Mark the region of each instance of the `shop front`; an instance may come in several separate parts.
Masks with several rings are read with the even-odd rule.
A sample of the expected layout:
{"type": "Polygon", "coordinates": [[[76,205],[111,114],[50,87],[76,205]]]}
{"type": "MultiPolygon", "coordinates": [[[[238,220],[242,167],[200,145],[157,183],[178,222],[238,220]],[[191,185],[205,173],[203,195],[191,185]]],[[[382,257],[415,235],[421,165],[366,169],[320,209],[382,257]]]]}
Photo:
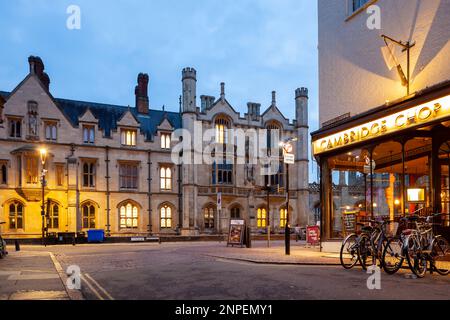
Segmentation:
{"type": "MultiPolygon", "coordinates": [[[[426,90],[413,96],[390,105],[385,105],[324,128],[312,133],[313,153],[320,166],[322,241],[343,239],[347,232],[348,221],[367,218],[388,217],[392,220],[405,216],[414,214],[426,216],[435,213],[450,214],[450,82],[426,90]]],[[[448,238],[450,227],[448,217],[443,215],[442,230],[448,238]]]]}

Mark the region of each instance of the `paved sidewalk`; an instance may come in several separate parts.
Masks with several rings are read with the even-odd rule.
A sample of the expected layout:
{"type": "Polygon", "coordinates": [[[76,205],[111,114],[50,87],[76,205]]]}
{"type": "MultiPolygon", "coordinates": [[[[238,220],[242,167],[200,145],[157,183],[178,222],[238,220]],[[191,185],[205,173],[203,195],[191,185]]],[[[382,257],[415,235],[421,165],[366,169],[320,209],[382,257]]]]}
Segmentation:
{"type": "Polygon", "coordinates": [[[22,251],[18,252],[11,252],[4,259],[0,260],[0,300],[68,300],[69,297],[61,279],[56,269],[50,253],[46,252],[33,252],[22,251]]]}
{"type": "Polygon", "coordinates": [[[254,263],[267,264],[294,265],[332,265],[330,266],[340,265],[339,256],[338,254],[320,252],[319,248],[306,247],[306,243],[304,241],[300,242],[291,241],[291,255],[286,257],[285,252],[284,241],[272,241],[269,249],[267,246],[267,241],[252,241],[252,248],[229,247],[206,253],[206,255],[219,258],[250,262],[254,263]]]}

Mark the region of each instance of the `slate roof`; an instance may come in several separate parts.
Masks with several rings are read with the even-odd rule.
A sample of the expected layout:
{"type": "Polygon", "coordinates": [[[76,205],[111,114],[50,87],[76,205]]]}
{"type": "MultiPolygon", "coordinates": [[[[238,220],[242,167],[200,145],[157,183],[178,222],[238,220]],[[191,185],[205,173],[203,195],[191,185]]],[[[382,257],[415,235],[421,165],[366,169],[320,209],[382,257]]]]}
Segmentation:
{"type": "MultiPolygon", "coordinates": [[[[165,117],[175,129],[181,128],[182,124],[181,113],[156,110],[149,109],[149,115],[139,114],[136,109],[125,106],[114,105],[64,99],[58,99],[54,99],[57,106],[74,127],[78,126],[78,119],[85,114],[88,108],[99,122],[99,128],[103,130],[106,137],[111,137],[111,131],[117,129],[117,123],[128,110],[131,112],[140,123],[140,129],[145,135],[147,140],[152,140],[152,137],[156,134],[157,128],[163,121],[165,117]]],[[[0,96],[4,97],[6,101],[11,93],[0,91],[0,96]]]]}

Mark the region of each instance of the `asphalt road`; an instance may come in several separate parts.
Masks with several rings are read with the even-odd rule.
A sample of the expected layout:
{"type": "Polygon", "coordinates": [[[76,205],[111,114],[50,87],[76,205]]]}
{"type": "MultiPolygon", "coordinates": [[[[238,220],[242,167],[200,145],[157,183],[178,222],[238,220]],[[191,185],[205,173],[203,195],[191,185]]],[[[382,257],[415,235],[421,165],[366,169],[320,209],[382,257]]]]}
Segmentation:
{"type": "Polygon", "coordinates": [[[368,275],[358,268],[346,270],[336,266],[313,266],[265,265],[215,258],[207,255],[208,252],[219,252],[225,244],[213,243],[191,243],[187,244],[152,244],[80,246],[49,247],[44,249],[37,247],[26,250],[38,250],[52,251],[64,269],[71,265],[79,265],[82,275],[82,292],[86,299],[119,299],[133,300],[148,299],[152,300],[164,299],[212,300],[219,299],[242,300],[277,299],[300,300],[323,299],[386,299],[390,300],[413,299],[450,299],[450,276],[428,275],[423,279],[409,279],[405,270],[392,277],[381,273],[381,290],[368,290],[367,285],[368,275]]]}

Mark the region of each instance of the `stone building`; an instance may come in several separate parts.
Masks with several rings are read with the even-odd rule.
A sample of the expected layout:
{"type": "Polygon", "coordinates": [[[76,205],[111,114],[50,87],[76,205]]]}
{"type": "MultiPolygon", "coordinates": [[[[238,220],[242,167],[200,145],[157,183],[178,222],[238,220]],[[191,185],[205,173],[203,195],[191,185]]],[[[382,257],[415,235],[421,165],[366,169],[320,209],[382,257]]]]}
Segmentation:
{"type": "MultiPolygon", "coordinates": [[[[199,108],[196,89],[197,75],[195,69],[187,68],[182,71],[182,96],[180,100],[180,113],[151,109],[148,93],[149,75],[140,73],[135,91],[136,98],[135,107],[114,105],[54,98],[50,92],[50,80],[39,57],[29,57],[30,72],[20,84],[10,92],[0,92],[0,221],[6,222],[1,229],[6,237],[36,238],[41,236],[43,220],[41,215],[42,197],[41,175],[43,168],[39,149],[47,150],[44,167],[46,184],[44,191],[46,224],[48,232],[80,232],[92,229],[104,229],[109,236],[128,236],[156,234],[179,234],[188,235],[227,232],[230,218],[244,218],[255,232],[265,229],[268,217],[273,230],[280,231],[286,220],[286,195],[284,166],[273,176],[263,176],[258,173],[261,165],[224,163],[212,164],[174,162],[172,152],[178,143],[177,130],[185,129],[192,133],[199,122],[204,129],[215,129],[217,143],[227,145],[229,129],[263,129],[278,130],[283,138],[298,138],[294,148],[296,155],[295,165],[289,165],[291,223],[305,225],[309,222],[308,175],[308,91],[304,87],[295,91],[296,120],[291,122],[283,116],[277,106],[276,95],[273,91],[271,105],[261,114],[261,104],[248,103],[248,111],[243,117],[226,101],[225,84],[221,85],[220,97],[201,96],[199,108]],[[260,188],[268,183],[277,186],[270,195],[270,215],[267,214],[266,192],[260,188]],[[218,194],[221,194],[221,208],[217,208],[218,194]]],[[[180,159],[187,154],[178,153],[180,159]]]]}

